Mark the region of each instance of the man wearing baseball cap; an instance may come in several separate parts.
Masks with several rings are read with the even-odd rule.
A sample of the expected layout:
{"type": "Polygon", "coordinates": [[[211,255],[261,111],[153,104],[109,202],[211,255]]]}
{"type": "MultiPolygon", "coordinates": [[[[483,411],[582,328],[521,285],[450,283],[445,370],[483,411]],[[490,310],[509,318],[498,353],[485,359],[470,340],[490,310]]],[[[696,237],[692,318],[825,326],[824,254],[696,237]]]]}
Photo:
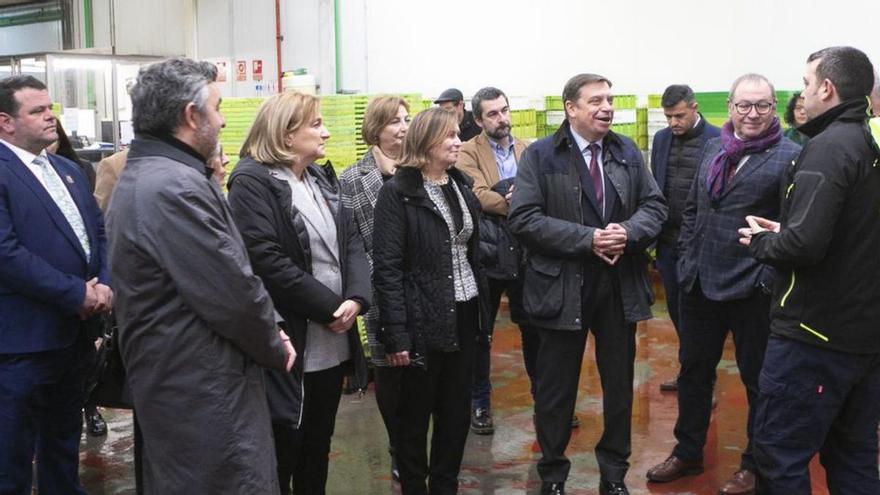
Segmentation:
{"type": "Polygon", "coordinates": [[[441,93],[439,97],[433,101],[435,104],[448,110],[454,110],[459,120],[459,139],[463,142],[468,141],[481,133],[482,129],[475,123],[472,112],[465,110],[464,99],[462,92],[455,88],[449,88],[441,93]]]}

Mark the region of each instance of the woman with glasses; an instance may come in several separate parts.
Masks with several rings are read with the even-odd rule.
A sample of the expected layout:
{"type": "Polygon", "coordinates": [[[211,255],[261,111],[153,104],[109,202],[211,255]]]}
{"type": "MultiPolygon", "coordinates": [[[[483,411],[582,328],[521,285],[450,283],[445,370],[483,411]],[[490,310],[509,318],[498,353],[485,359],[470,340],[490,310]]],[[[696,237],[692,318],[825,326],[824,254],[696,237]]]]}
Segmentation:
{"type": "MultiPolygon", "coordinates": [[[[340,175],[341,196],[342,204],[353,211],[355,222],[366,252],[368,261],[372,268],[372,255],[374,219],[374,210],[379,191],[383,184],[393,176],[403,145],[403,141],[409,125],[409,106],[405,100],[396,96],[387,95],[374,98],[366,108],[362,130],[363,140],[371,146],[364,156],[340,175]]],[[[363,318],[372,363],[375,367],[375,384],[377,404],[388,434],[391,457],[391,473],[393,481],[400,482],[394,449],[394,423],[393,418],[397,402],[397,391],[399,384],[400,368],[389,366],[383,346],[377,339],[379,320],[378,306],[374,304],[363,318]]]]}
{"type": "Polygon", "coordinates": [[[471,180],[454,167],[461,147],[455,114],[438,107],[420,113],[413,120],[406,135],[397,172],[382,188],[376,205],[373,239],[373,283],[379,306],[380,324],[379,339],[383,343],[388,361],[393,366],[402,367],[395,421],[396,432],[395,445],[403,494],[453,494],[457,492],[459,471],[469,427],[470,387],[475,341],[486,329],[488,311],[483,304],[485,291],[476,262],[478,251],[479,204],[470,187],[471,180]],[[429,468],[426,450],[429,424],[434,419],[429,468]]]}
{"type": "Polygon", "coordinates": [[[269,408],[272,416],[278,475],[282,494],[294,493],[312,495],[325,493],[331,439],[345,375],[356,374],[358,385],[365,386],[366,366],[355,322],[356,316],[367,310],[370,293],[368,265],[350,211],[340,205],[338,181],[330,165],[318,166],[313,162],[325,156],[324,144],[330,135],[324,125],[317,97],[294,92],[286,92],[268,98],[261,107],[241,149],[241,158],[229,180],[229,201],[233,216],[245,242],[254,272],[263,280],[298,355],[292,373],[266,370],[265,375],[269,408]]]}

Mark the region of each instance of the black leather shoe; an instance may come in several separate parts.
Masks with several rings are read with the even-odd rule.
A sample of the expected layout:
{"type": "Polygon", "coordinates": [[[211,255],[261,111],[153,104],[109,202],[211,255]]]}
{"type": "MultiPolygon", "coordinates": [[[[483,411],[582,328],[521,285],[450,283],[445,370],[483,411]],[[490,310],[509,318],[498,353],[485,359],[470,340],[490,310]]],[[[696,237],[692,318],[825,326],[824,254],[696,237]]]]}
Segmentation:
{"type": "Polygon", "coordinates": [[[564,482],[543,482],[542,485],[540,495],[565,495],[564,482]]]}
{"type": "Polygon", "coordinates": [[[105,421],[98,411],[95,410],[90,413],[85,413],[85,419],[87,427],[87,431],[90,436],[99,437],[107,434],[107,426],[105,421]]]}
{"type": "Polygon", "coordinates": [[[475,433],[481,435],[490,435],[494,433],[494,425],[490,408],[476,408],[472,410],[471,419],[471,430],[475,433]]]}
{"type": "Polygon", "coordinates": [[[600,480],[599,495],[629,495],[629,492],[624,482],[613,482],[605,480],[600,480]]]}

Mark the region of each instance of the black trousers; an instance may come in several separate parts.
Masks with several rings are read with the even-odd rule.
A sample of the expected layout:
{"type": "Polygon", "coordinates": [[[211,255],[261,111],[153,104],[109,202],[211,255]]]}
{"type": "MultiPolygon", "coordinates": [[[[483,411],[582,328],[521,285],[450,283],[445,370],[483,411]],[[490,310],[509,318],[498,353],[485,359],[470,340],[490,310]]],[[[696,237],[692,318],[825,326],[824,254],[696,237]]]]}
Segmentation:
{"type": "Polygon", "coordinates": [[[748,298],[722,302],[706,299],[698,285],[693,290],[681,292],[680,364],[681,371],[678,381],[678,417],[674,431],[678,443],[672,453],[685,461],[702,459],[711,413],[711,405],[717,367],[722,356],[724,344],[728,332],[732,333],[736,350],[736,359],[742,381],[746,389],[749,408],[747,423],[747,446],[742,456],[741,465],[743,469],[755,470],[752,452],[752,437],[754,422],[754,409],[758,395],[758,378],[762,366],[769,333],[769,319],[770,301],[769,296],[758,290],[748,298]]]}
{"type": "Polygon", "coordinates": [[[292,493],[298,495],[324,495],[328,469],[328,459],[338,406],[341,396],[344,374],[343,365],[328,369],[304,374],[304,405],[302,422],[299,429],[294,430],[286,426],[273,424],[278,475],[282,495],[290,494],[291,480],[293,487],[292,493]]]}
{"type": "MultiPolygon", "coordinates": [[[[489,408],[491,404],[491,383],[490,379],[491,365],[491,339],[477,342],[474,361],[474,369],[471,394],[471,408],[489,408]]],[[[502,295],[506,292],[508,297],[509,305],[512,312],[521,307],[522,291],[522,280],[504,280],[488,278],[491,311],[493,326],[499,309],[502,295]]],[[[536,333],[529,326],[519,325],[521,334],[523,359],[526,372],[530,380],[531,392],[534,398],[534,365],[537,354],[538,341],[536,333]]]]}
{"type": "Polygon", "coordinates": [[[760,376],[760,392],[756,410],[754,442],[759,475],[756,492],[761,495],[809,495],[811,491],[809,463],[817,452],[825,469],[828,489],[831,495],[875,495],[880,493],[880,479],[878,475],[878,440],[877,425],[880,420],[880,355],[837,352],[787,338],[770,336],[760,376]]]}
{"type": "Polygon", "coordinates": [[[580,372],[588,329],[593,332],[596,343],[595,354],[603,392],[603,434],[595,449],[601,476],[605,480],[619,482],[623,480],[629,467],[628,459],[631,452],[631,421],[635,348],[635,324],[627,323],[624,319],[619,287],[611,268],[600,268],[597,273],[588,299],[583,304],[584,331],[538,329],[539,345],[536,366],[536,384],[535,407],[537,439],[542,451],[542,457],[538,463],[538,473],[544,482],[561,482],[567,479],[571,463],[564,454],[571,435],[571,422],[575,407],[580,372]]]}
{"type": "Polygon", "coordinates": [[[403,495],[440,495],[457,493],[459,472],[465,443],[468,433],[471,372],[473,364],[474,338],[478,323],[478,311],[476,298],[468,302],[457,304],[457,319],[460,350],[455,352],[429,352],[426,358],[426,368],[411,366],[403,368],[400,383],[400,398],[396,418],[397,431],[396,450],[403,495]],[[433,425],[429,463],[427,455],[427,439],[429,423],[432,419],[433,425]]]}
{"type": "Polygon", "coordinates": [[[668,312],[673,323],[676,333],[679,333],[680,321],[679,301],[680,293],[680,287],[678,281],[678,268],[677,270],[678,259],[677,248],[666,244],[658,243],[656,250],[656,267],[661,276],[664,287],[668,312]]]}
{"type": "Polygon", "coordinates": [[[397,367],[376,366],[374,370],[376,401],[389,438],[389,451],[393,454],[395,453],[396,437],[396,431],[395,416],[399,401],[400,391],[400,378],[403,372],[403,368],[397,367]]]}

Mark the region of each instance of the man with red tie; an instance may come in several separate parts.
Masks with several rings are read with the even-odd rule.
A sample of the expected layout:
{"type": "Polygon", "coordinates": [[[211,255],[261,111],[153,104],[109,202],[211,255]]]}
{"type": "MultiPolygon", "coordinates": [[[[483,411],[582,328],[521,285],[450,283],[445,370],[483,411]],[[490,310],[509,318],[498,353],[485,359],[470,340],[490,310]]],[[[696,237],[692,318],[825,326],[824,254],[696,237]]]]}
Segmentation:
{"type": "Polygon", "coordinates": [[[535,424],[542,457],[538,464],[543,494],[562,494],[571,464],[563,453],[569,441],[581,366],[588,331],[593,332],[596,343],[595,353],[603,391],[604,433],[595,449],[601,477],[599,489],[600,495],[628,495],[624,479],[629,466],[636,322],[650,318],[651,293],[645,251],[658,235],[668,212],[664,200],[633,141],[611,131],[614,109],[610,80],[596,74],[580,74],[570,79],[562,92],[567,119],[555,134],[529,145],[520,161],[509,213],[509,227],[528,251],[524,277],[523,306],[540,342],[536,359],[535,424]]]}

